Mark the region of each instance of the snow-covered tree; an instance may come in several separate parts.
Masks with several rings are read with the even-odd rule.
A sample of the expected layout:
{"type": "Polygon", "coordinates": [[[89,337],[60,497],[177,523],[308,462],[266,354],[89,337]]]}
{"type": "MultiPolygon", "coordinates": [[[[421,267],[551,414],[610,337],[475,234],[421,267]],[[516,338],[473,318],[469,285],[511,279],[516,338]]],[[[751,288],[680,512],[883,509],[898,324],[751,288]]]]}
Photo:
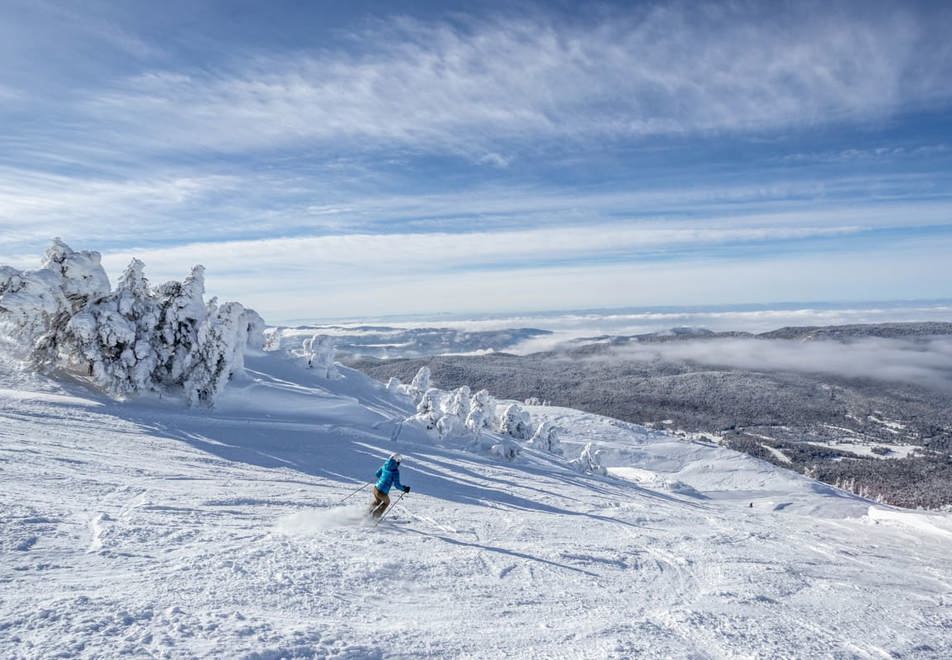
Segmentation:
{"type": "Polygon", "coordinates": [[[440,407],[440,403],[442,396],[442,392],[436,388],[428,388],[421,397],[417,406],[417,410],[416,415],[412,418],[421,424],[426,431],[436,431],[438,421],[442,415],[440,407]]]}
{"type": "Polygon", "coordinates": [[[0,266],[0,319],[29,350],[32,361],[39,367],[65,369],[81,374],[112,395],[123,396],[149,391],[180,393],[191,403],[211,403],[231,376],[242,369],[245,349],[263,346],[264,321],[260,316],[236,303],[217,304],[213,299],[207,306],[204,300],[204,268],[197,265],[183,282],[168,282],[154,291],[145,277],[143,263],[133,259],[112,291],[97,252],[76,252],[57,239],[48,251],[42,269],[24,272],[0,266]]]}
{"type": "Polygon", "coordinates": [[[430,388],[431,376],[430,368],[423,366],[418,371],[412,380],[408,387],[408,393],[415,398],[419,397],[426,393],[430,388]]]}
{"type": "Polygon", "coordinates": [[[261,348],[261,343],[250,344],[249,340],[258,341],[255,331],[260,326],[260,317],[254,311],[245,309],[240,303],[230,302],[219,305],[213,300],[209,305],[207,320],[199,328],[191,369],[183,384],[186,396],[190,404],[210,404],[223,389],[232,375],[244,369],[244,354],[246,347],[261,348]]]}
{"type": "Polygon", "coordinates": [[[171,281],[160,286],[157,291],[159,302],[159,318],[157,328],[158,337],[156,345],[159,363],[155,378],[161,383],[170,386],[183,383],[191,370],[198,346],[199,328],[206,318],[207,311],[204,299],[204,266],[194,266],[189,276],[183,282],[171,281]]]}
{"type": "Polygon", "coordinates": [[[440,416],[436,423],[436,429],[441,439],[451,439],[469,435],[469,431],[465,426],[463,419],[456,415],[450,414],[445,414],[440,416]]]}
{"type": "Polygon", "coordinates": [[[101,255],[97,252],[88,251],[75,252],[57,237],[46,252],[44,268],[59,275],[63,294],[71,304],[73,311],[77,311],[87,304],[109,294],[111,289],[108,277],[101,265],[101,255]]]}
{"type": "Polygon", "coordinates": [[[529,445],[537,449],[558,455],[562,455],[563,451],[560,443],[559,436],[561,431],[560,427],[553,425],[545,420],[539,424],[529,441],[529,445]]]}
{"type": "Polygon", "coordinates": [[[97,384],[116,395],[124,395],[151,389],[153,373],[158,365],[157,340],[158,303],[144,276],[144,264],[135,258],[123,274],[115,291],[100,298],[72,316],[61,333],[58,350],[62,364],[75,369],[85,369],[97,384]]]}
{"type": "Polygon", "coordinates": [[[470,411],[470,406],[471,392],[469,386],[463,385],[452,392],[449,397],[445,398],[443,404],[443,412],[449,415],[454,415],[462,420],[466,419],[470,411]]]}
{"type": "Polygon", "coordinates": [[[303,342],[303,353],[308,368],[314,368],[324,377],[330,379],[337,378],[339,374],[336,366],[335,357],[336,353],[335,340],[332,336],[316,334],[303,342]]]}
{"type": "Polygon", "coordinates": [[[485,430],[486,431],[491,430],[495,413],[496,403],[487,390],[483,389],[475,393],[470,400],[470,410],[465,419],[465,425],[473,432],[478,434],[485,430]]]}
{"type": "Polygon", "coordinates": [[[0,314],[11,333],[21,339],[26,346],[32,348],[37,340],[47,332],[58,316],[69,316],[69,304],[62,291],[58,277],[51,271],[43,269],[36,271],[21,271],[4,265],[0,270],[0,314]]]}
{"type": "Polygon", "coordinates": [[[509,436],[521,441],[529,440],[532,435],[531,420],[530,414],[518,404],[514,403],[506,406],[499,418],[497,428],[498,432],[509,436]]]}
{"type": "Polygon", "coordinates": [[[101,254],[91,251],[75,252],[59,239],[55,239],[45,254],[41,268],[34,271],[22,271],[6,266],[0,266],[0,317],[25,347],[30,351],[35,362],[47,364],[55,362],[59,335],[72,315],[90,303],[109,293],[108,277],[101,265],[101,254]]]}
{"type": "Polygon", "coordinates": [[[578,458],[570,462],[573,467],[580,472],[606,475],[607,471],[602,462],[603,456],[601,450],[597,449],[594,443],[587,443],[582,450],[578,458]]]}

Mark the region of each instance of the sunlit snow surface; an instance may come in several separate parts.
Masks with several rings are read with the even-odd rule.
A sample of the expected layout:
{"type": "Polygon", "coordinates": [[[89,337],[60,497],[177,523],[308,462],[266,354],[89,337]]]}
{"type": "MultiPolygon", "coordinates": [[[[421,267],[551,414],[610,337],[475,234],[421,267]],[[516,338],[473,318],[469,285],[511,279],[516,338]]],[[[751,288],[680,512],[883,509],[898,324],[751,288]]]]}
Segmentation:
{"type": "Polygon", "coordinates": [[[569,459],[585,442],[599,442],[613,477],[584,476],[567,470],[563,460],[526,452],[513,465],[431,443],[407,425],[392,444],[395,421],[409,414],[409,403],[392,398],[384,387],[346,368],[340,381],[326,381],[275,354],[248,358],[249,375],[231,386],[214,412],[185,409],[170,401],[113,403],[75,384],[59,385],[0,364],[0,652],[2,657],[330,657],[937,657],[952,657],[952,522],[948,515],[907,512],[876,506],[739,453],[559,407],[532,409],[568,429],[563,439],[569,459]],[[378,528],[370,525],[361,513],[366,491],[338,506],[396,448],[407,456],[402,477],[414,490],[378,528]]]}

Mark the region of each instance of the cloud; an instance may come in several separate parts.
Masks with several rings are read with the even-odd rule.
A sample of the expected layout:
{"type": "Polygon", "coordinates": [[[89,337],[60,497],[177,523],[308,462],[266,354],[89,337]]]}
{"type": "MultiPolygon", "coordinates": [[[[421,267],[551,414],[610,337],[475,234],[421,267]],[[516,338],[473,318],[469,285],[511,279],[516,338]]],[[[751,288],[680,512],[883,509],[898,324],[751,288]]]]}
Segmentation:
{"type": "Polygon", "coordinates": [[[172,215],[195,209],[213,194],[220,194],[235,187],[235,181],[226,176],[155,173],[141,178],[121,179],[87,176],[70,176],[26,169],[0,166],[0,247],[8,249],[47,242],[53,235],[62,234],[65,228],[71,236],[92,240],[109,241],[140,236],[148,229],[154,239],[181,237],[183,223],[170,222],[172,215]],[[155,221],[163,216],[165,221],[164,225],[155,221]]]}
{"type": "Polygon", "coordinates": [[[152,71],[121,80],[110,89],[95,90],[86,102],[87,113],[126,125],[129,135],[153,148],[234,150],[267,149],[310,142],[348,143],[353,146],[406,145],[472,154],[475,159],[504,166],[510,160],[495,146],[525,138],[580,139],[764,130],[884,117],[900,111],[945,105],[952,99],[952,58],[942,25],[949,26],[949,13],[895,5],[859,12],[804,3],[758,10],[756,4],[736,3],[704,6],[677,3],[608,14],[597,20],[564,21],[537,13],[440,21],[392,20],[354,34],[352,48],[237,58],[209,69],[152,71]],[[130,130],[145,125],[150,131],[130,130]]]}
{"type": "MultiPolygon", "coordinates": [[[[210,291],[215,295],[249,304],[274,323],[293,318],[355,318],[388,315],[437,314],[448,311],[482,313],[507,309],[531,311],[657,305],[715,305],[740,301],[761,302],[843,299],[847,300],[900,299],[912,291],[925,300],[947,297],[947,264],[950,238],[926,237],[912,242],[896,241],[860,252],[831,255],[794,251],[759,255],[749,250],[735,257],[711,258],[702,254],[671,261],[652,261],[635,258],[607,263],[587,261],[571,264],[540,261],[525,266],[502,264],[490,269],[430,268],[426,262],[432,255],[413,241],[427,236],[414,236],[410,245],[399,246],[399,237],[342,240],[321,244],[318,252],[311,252],[307,241],[252,242],[221,245],[203,244],[171,249],[106,252],[104,262],[115,276],[133,255],[144,259],[151,280],[180,279],[195,262],[207,266],[210,291]]],[[[472,246],[484,255],[494,246],[472,246]]]]}
{"type": "Polygon", "coordinates": [[[940,337],[926,340],[865,338],[847,342],[739,339],[688,340],[654,344],[650,343],[638,344],[612,351],[610,359],[623,359],[639,361],[687,361],[712,367],[724,367],[765,372],[798,372],[906,383],[931,387],[952,388],[952,337],[940,337]]]}
{"type": "MultiPolygon", "coordinates": [[[[139,248],[171,242],[239,241],[273,236],[291,238],[331,234],[471,234],[478,228],[490,234],[530,227],[580,234],[607,232],[607,236],[642,234],[644,244],[661,244],[668,236],[673,244],[720,244],[714,238],[719,232],[725,240],[786,241],[799,236],[862,236],[861,228],[937,227],[949,223],[952,200],[936,192],[937,176],[908,174],[837,177],[803,181],[764,181],[746,184],[702,185],[626,190],[500,185],[426,194],[390,194],[376,190],[378,182],[364,183],[375,190],[367,193],[331,175],[305,179],[295,173],[253,172],[238,167],[142,167],[133,171],[58,173],[0,164],[0,247],[5,252],[39,251],[54,234],[101,249],[119,244],[139,248]]],[[[545,234],[529,233],[526,239],[546,243],[545,234]]],[[[583,236],[580,246],[594,240],[583,236]]]]}
{"type": "MultiPolygon", "coordinates": [[[[809,227],[701,228],[677,229],[611,225],[546,228],[485,232],[388,234],[355,234],[189,244],[166,248],[138,250],[133,253],[149,263],[164,264],[212,260],[222,272],[238,272],[250,266],[275,273],[298,269],[302,264],[331,265],[342,271],[349,270],[362,279],[387,275],[408,268],[419,273],[438,273],[450,269],[500,268],[505,265],[533,267],[550,261],[605,260],[611,257],[629,257],[681,247],[838,237],[861,233],[864,228],[855,226],[809,227]]],[[[132,258],[132,251],[108,255],[109,263],[132,258]]]]}

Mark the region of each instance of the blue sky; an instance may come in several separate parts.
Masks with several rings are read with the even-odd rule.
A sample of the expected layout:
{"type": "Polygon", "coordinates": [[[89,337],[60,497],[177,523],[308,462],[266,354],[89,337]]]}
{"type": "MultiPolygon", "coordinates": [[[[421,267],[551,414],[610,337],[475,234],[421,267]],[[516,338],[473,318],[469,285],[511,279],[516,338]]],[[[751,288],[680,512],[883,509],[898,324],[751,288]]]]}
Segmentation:
{"type": "Polygon", "coordinates": [[[113,276],[135,255],[143,259],[153,282],[182,277],[194,262],[208,267],[208,292],[252,305],[270,319],[816,300],[934,299],[952,297],[952,8],[946,3],[539,3],[467,3],[465,13],[428,2],[99,2],[77,3],[6,0],[0,9],[0,262],[30,267],[54,235],[78,248],[99,250],[113,276]]]}

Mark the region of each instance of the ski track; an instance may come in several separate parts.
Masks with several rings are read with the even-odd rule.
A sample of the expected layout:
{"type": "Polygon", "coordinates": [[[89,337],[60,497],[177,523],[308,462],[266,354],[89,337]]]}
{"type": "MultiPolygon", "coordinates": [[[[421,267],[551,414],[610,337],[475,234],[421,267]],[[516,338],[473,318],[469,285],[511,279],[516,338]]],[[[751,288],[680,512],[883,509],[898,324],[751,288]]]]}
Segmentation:
{"type": "Polygon", "coordinates": [[[511,465],[431,444],[408,429],[391,444],[392,418],[408,410],[381,387],[346,369],[344,380],[328,383],[273,358],[249,360],[255,372],[232,389],[214,412],[184,410],[165,402],[112,403],[73,385],[0,374],[0,452],[0,656],[12,658],[87,657],[390,658],[831,657],[835,658],[952,657],[952,577],[948,515],[903,512],[869,504],[738,453],[558,407],[532,409],[566,428],[567,449],[599,441],[611,467],[636,468],[639,481],[572,474],[558,462],[532,454],[511,465]],[[377,528],[361,517],[367,491],[338,506],[396,445],[407,457],[403,478],[414,490],[377,528]]]}

